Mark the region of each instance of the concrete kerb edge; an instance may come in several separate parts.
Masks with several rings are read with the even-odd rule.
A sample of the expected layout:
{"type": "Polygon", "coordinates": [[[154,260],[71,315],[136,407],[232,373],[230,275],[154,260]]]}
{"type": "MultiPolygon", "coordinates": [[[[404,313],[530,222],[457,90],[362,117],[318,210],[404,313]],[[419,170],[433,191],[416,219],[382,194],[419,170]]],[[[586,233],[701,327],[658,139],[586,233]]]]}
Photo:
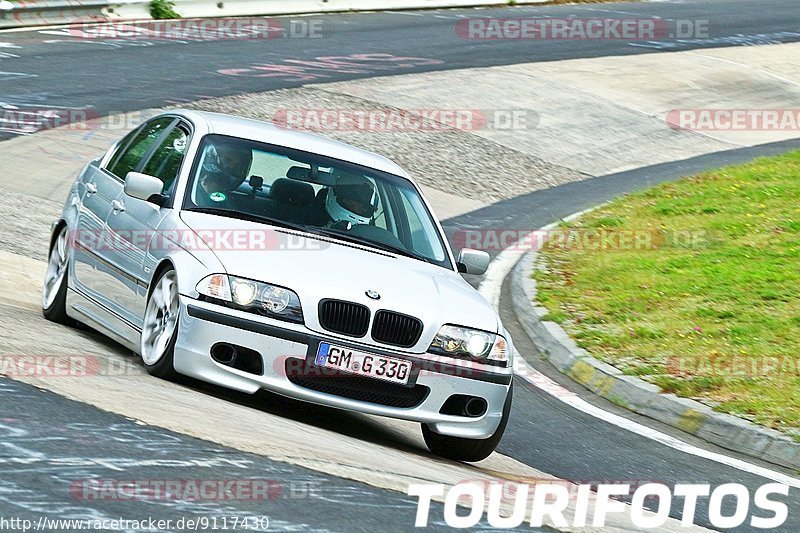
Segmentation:
{"type": "MultiPolygon", "coordinates": [[[[620,370],[594,358],[585,350],[579,347],[559,324],[544,319],[548,311],[536,300],[537,292],[536,283],[532,276],[536,267],[538,252],[532,251],[522,256],[511,272],[510,287],[513,311],[523,329],[549,362],[560,372],[598,396],[636,413],[661,422],[721,447],[777,465],[800,470],[800,444],[777,431],[762,427],[728,414],[715,412],[709,407],[696,401],[661,392],[660,388],[633,376],[624,375],[620,370]]],[[[543,227],[539,231],[543,232],[556,227],[559,222],[543,227]]],[[[568,216],[564,221],[573,220],[587,211],[568,216]]]]}

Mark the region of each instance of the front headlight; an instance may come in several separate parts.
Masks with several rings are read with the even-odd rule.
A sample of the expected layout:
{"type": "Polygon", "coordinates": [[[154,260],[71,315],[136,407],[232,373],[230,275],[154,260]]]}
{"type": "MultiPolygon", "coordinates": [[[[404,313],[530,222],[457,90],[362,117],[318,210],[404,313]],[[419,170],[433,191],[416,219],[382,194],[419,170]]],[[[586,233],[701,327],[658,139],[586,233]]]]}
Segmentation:
{"type": "Polygon", "coordinates": [[[435,337],[428,351],[435,354],[453,357],[465,357],[475,359],[492,364],[504,364],[508,362],[507,344],[505,339],[499,335],[464,327],[449,325],[445,325],[439,331],[435,337]]]}
{"type": "Polygon", "coordinates": [[[222,274],[212,274],[199,282],[195,290],[206,300],[233,308],[292,322],[303,323],[303,316],[299,298],[295,292],[286,288],[270,284],[222,274]]]}

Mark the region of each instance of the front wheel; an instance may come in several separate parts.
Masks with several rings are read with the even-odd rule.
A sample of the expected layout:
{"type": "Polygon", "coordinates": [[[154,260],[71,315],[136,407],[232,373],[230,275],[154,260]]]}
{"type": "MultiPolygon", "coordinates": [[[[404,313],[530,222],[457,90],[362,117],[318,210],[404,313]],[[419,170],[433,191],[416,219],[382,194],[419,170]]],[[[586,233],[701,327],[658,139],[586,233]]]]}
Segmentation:
{"type": "Polygon", "coordinates": [[[174,270],[170,269],[166,271],[155,281],[155,285],[148,299],[144,316],[140,347],[141,356],[146,370],[149,374],[164,379],[175,379],[178,375],[173,366],[174,350],[178,332],[178,320],[180,311],[177,276],[174,270]]]}
{"type": "Polygon", "coordinates": [[[42,291],[42,308],[43,316],[48,320],[62,324],[70,324],[71,322],[67,314],[66,305],[68,266],[68,231],[66,226],[62,226],[53,242],[49,254],[47,268],[42,291]]]}
{"type": "Polygon", "coordinates": [[[510,414],[513,389],[513,385],[509,389],[503,410],[502,419],[495,433],[485,439],[473,439],[443,435],[435,432],[426,424],[421,425],[424,439],[430,451],[439,456],[457,461],[476,462],[487,458],[495,450],[501,439],[506,428],[510,414]]]}

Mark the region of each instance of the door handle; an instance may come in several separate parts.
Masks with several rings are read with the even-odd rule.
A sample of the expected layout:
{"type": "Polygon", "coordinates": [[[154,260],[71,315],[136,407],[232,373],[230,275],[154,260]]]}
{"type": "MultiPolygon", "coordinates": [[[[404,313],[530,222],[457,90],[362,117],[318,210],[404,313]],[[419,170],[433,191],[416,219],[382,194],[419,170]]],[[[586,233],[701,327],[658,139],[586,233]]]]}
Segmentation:
{"type": "Polygon", "coordinates": [[[87,194],[93,194],[97,193],[97,188],[96,184],[92,183],[87,183],[86,186],[86,190],[87,194]]]}
{"type": "Polygon", "coordinates": [[[111,206],[114,212],[124,212],[125,210],[125,206],[123,202],[119,200],[114,200],[111,202],[111,206]]]}

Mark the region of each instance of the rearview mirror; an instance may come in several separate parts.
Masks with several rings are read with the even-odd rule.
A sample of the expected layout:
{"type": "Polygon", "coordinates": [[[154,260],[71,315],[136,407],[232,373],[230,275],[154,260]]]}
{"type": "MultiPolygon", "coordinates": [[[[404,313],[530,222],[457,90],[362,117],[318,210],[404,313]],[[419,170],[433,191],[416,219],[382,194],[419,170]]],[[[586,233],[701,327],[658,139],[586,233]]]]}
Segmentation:
{"type": "Polygon", "coordinates": [[[334,185],[336,181],[332,173],[318,169],[314,170],[308,168],[297,166],[293,166],[288,169],[286,176],[288,178],[328,186],[334,185]]]}
{"type": "Polygon", "coordinates": [[[482,275],[487,271],[490,261],[490,257],[487,252],[468,248],[464,248],[459,253],[457,261],[459,269],[459,272],[474,275],[482,275]]]}
{"type": "Polygon", "coordinates": [[[128,196],[156,204],[157,205],[162,205],[163,197],[161,194],[163,186],[163,182],[158,178],[149,175],[136,172],[129,172],[126,177],[124,184],[124,191],[128,196]]]}

